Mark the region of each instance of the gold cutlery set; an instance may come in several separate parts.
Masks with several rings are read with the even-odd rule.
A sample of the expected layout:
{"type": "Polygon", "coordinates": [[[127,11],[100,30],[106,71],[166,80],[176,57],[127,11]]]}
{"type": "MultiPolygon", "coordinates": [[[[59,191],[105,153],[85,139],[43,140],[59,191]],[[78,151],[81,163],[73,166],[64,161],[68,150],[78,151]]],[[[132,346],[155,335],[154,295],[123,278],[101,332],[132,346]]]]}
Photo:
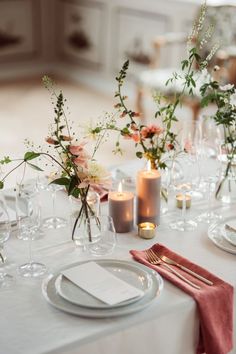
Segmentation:
{"type": "Polygon", "coordinates": [[[153,251],[154,250],[150,249],[145,251],[145,252],[148,262],[154,265],[160,265],[167,269],[172,273],[176,275],[179,278],[191,286],[199,290],[201,289],[201,287],[188,279],[173,268],[177,267],[181,269],[187,273],[202,281],[203,282],[208,285],[213,285],[213,282],[207,279],[199,274],[194,272],[188,268],[165,256],[153,251]]]}

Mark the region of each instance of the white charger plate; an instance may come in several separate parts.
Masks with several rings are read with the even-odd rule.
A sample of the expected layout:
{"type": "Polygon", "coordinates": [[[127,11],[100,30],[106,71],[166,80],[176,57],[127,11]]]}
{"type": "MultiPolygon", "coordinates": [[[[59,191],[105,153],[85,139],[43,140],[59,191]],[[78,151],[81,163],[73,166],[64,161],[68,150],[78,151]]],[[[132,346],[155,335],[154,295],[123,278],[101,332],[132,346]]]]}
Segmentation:
{"type": "Polygon", "coordinates": [[[146,294],[147,291],[149,291],[152,285],[152,279],[149,273],[137,266],[136,264],[132,263],[120,262],[122,261],[97,260],[96,263],[101,266],[106,270],[110,272],[118,278],[122,280],[135,287],[143,292],[143,294],[139,296],[115,305],[109,305],[96,298],[79,287],[72,282],[64,276],[60,274],[57,278],[55,282],[55,286],[57,291],[61,297],[68,301],[72,303],[83,307],[94,308],[107,308],[123,306],[127,305],[136,301],[146,294]]]}
{"type": "Polygon", "coordinates": [[[209,227],[208,232],[208,236],[209,238],[216,246],[225,251],[236,255],[236,246],[233,245],[226,239],[225,234],[226,236],[225,224],[231,220],[232,220],[232,217],[225,219],[220,222],[213,224],[209,227]]]}
{"type": "MultiPolygon", "coordinates": [[[[152,284],[149,290],[141,298],[134,302],[126,305],[117,307],[101,308],[90,308],[76,305],[62,298],[57,291],[55,284],[59,274],[62,269],[54,274],[49,275],[43,282],[42,287],[42,291],[43,295],[49,304],[60,310],[70,314],[77,315],[82,317],[95,318],[107,318],[121,316],[131,314],[140,311],[149,305],[158,297],[159,297],[163,288],[163,280],[159,274],[153,270],[143,265],[137,263],[137,267],[140,268],[140,272],[143,271],[147,272],[151,278],[152,284]]],[[[135,264],[133,262],[112,260],[105,260],[108,262],[118,265],[118,263],[123,266],[125,263],[127,266],[135,264]]],[[[63,270],[83,263],[85,262],[79,262],[63,268],[63,270]]]]}

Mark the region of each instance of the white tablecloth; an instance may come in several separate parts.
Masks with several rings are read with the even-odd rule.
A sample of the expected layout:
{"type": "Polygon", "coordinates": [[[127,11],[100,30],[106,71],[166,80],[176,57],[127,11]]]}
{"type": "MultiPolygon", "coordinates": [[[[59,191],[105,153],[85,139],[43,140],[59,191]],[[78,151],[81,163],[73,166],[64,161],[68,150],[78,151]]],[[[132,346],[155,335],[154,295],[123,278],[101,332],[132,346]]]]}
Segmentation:
{"type": "MultiPolygon", "coordinates": [[[[162,294],[147,308],[141,312],[126,316],[109,319],[88,319],[70,315],[62,312],[49,305],[43,297],[41,289],[42,279],[23,279],[16,276],[16,286],[9,290],[0,292],[1,319],[0,324],[0,354],[7,354],[121,354],[142,354],[146,352],[150,354],[195,354],[199,326],[196,305],[193,299],[167,281],[164,281],[164,288],[162,294]]],[[[176,252],[214,273],[236,287],[236,256],[225,252],[215,246],[207,236],[207,224],[199,225],[195,232],[177,232],[169,229],[169,221],[176,216],[175,211],[163,216],[155,238],[151,240],[140,239],[137,235],[135,230],[129,234],[118,234],[118,242],[114,255],[107,258],[131,260],[129,249],[144,249],[157,242],[162,243],[176,252]]],[[[87,254],[76,251],[72,243],[60,244],[70,239],[70,227],[57,230],[47,230],[43,239],[33,242],[34,258],[46,264],[50,273],[64,265],[90,258],[87,254]]],[[[28,254],[27,242],[18,240],[13,233],[6,245],[6,250],[9,260],[13,265],[9,266],[9,271],[16,274],[15,267],[27,260],[28,254]]],[[[67,217],[69,213],[69,204],[65,193],[59,192],[57,200],[57,213],[67,217]]],[[[47,192],[41,192],[43,216],[50,214],[51,200],[47,192]]],[[[224,217],[236,214],[236,206],[231,207],[221,207],[217,203],[224,217]]],[[[205,201],[197,201],[191,208],[192,212],[196,214],[204,210],[205,201]]],[[[104,204],[104,210],[108,207],[104,204]]],[[[236,353],[236,349],[230,353],[236,353]]]]}

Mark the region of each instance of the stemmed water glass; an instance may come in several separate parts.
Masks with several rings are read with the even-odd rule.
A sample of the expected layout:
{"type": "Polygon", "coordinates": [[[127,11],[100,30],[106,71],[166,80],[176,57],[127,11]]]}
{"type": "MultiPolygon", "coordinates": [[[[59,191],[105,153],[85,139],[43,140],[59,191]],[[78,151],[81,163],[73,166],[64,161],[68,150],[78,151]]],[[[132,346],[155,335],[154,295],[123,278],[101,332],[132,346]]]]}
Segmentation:
{"type": "Polygon", "coordinates": [[[7,209],[5,201],[3,195],[0,194],[0,289],[3,289],[8,288],[13,284],[14,280],[13,276],[5,272],[5,266],[6,258],[3,252],[4,248],[4,244],[9,238],[11,231],[11,226],[7,209]]]}
{"type": "Polygon", "coordinates": [[[184,151],[187,157],[191,163],[193,171],[192,175],[192,179],[190,195],[195,199],[200,199],[204,196],[202,194],[201,181],[202,179],[201,174],[200,163],[202,143],[202,126],[200,121],[191,121],[187,123],[189,124],[185,124],[184,130],[182,136],[181,143],[182,151],[184,151]]]}
{"type": "Polygon", "coordinates": [[[207,211],[203,213],[198,216],[197,220],[201,222],[205,222],[209,224],[215,222],[223,217],[221,215],[217,213],[212,210],[212,199],[214,196],[216,190],[216,186],[219,179],[220,178],[215,175],[212,175],[205,178],[205,182],[207,186],[207,194],[206,192],[207,198],[207,211]]]}
{"type": "Polygon", "coordinates": [[[19,185],[16,189],[16,209],[19,238],[28,241],[29,247],[29,261],[26,263],[19,266],[18,269],[19,274],[24,277],[35,277],[42,276],[47,270],[45,265],[41,263],[33,261],[32,254],[32,241],[39,238],[40,233],[41,213],[40,206],[38,198],[38,193],[36,189],[31,193],[27,193],[23,186],[19,185]]]}
{"type": "Polygon", "coordinates": [[[174,192],[175,198],[181,198],[182,204],[182,209],[181,218],[170,223],[171,229],[182,231],[190,231],[194,230],[197,226],[197,221],[187,218],[186,212],[187,198],[189,198],[190,194],[192,190],[192,174],[193,168],[192,170],[193,161],[188,158],[188,154],[186,154],[179,159],[181,162],[183,174],[181,177],[177,177],[173,176],[171,178],[171,187],[174,192]]]}
{"type": "Polygon", "coordinates": [[[51,192],[52,198],[52,216],[51,216],[47,218],[43,219],[43,227],[45,228],[52,229],[56,229],[60,228],[68,226],[67,225],[67,220],[62,217],[57,216],[56,213],[56,200],[57,192],[58,192],[63,189],[63,187],[59,185],[55,184],[48,184],[47,188],[46,189],[51,192]]]}
{"type": "Polygon", "coordinates": [[[88,246],[88,250],[92,255],[97,256],[102,256],[112,254],[116,245],[116,233],[112,217],[105,215],[100,215],[99,217],[95,216],[86,220],[85,225],[85,235],[90,241],[87,246],[88,246]]]}

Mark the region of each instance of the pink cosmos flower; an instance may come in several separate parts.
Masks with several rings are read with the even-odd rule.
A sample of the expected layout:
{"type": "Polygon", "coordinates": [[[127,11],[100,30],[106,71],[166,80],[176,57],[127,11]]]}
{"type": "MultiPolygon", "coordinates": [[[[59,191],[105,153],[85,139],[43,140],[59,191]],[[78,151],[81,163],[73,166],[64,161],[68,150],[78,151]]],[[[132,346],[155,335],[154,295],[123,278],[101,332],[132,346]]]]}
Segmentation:
{"type": "Polygon", "coordinates": [[[84,146],[86,143],[84,142],[78,145],[71,145],[69,146],[69,150],[72,155],[79,156],[82,152],[83,150],[84,152],[84,146]]]}
{"type": "Polygon", "coordinates": [[[143,127],[140,132],[141,136],[144,138],[146,138],[148,135],[148,131],[149,133],[148,127],[143,127]]]}
{"type": "Polygon", "coordinates": [[[136,143],[140,142],[140,135],[137,133],[135,133],[131,135],[131,139],[135,141],[136,143]]]}
{"type": "Polygon", "coordinates": [[[147,126],[142,128],[140,133],[143,139],[144,138],[149,138],[153,136],[154,135],[160,135],[163,131],[163,130],[160,126],[153,124],[149,126],[147,126]]]}

